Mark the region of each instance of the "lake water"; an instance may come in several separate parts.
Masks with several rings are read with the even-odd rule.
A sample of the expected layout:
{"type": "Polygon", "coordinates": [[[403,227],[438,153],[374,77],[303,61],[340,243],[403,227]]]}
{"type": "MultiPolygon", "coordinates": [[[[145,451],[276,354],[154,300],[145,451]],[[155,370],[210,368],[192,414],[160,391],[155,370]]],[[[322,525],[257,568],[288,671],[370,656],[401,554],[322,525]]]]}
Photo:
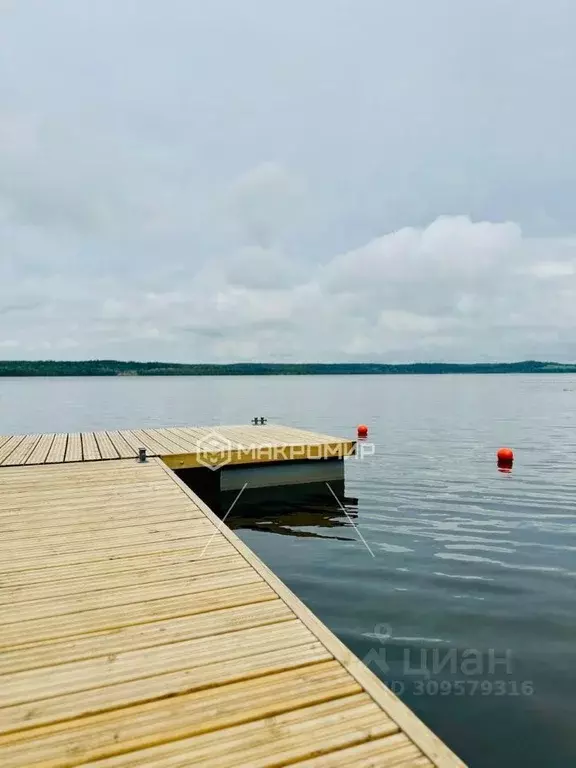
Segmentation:
{"type": "Polygon", "coordinates": [[[233,523],[239,534],[342,640],[378,674],[472,767],[505,766],[560,768],[576,765],[575,699],[576,587],[576,377],[572,376],[418,376],[33,379],[0,379],[0,433],[9,433],[244,423],[261,414],[274,422],[345,436],[355,436],[355,425],[364,421],[371,430],[364,458],[347,460],[345,514],[336,503],[283,492],[245,506],[233,523]],[[512,474],[502,474],[495,467],[495,450],[508,444],[517,454],[512,474]]]}

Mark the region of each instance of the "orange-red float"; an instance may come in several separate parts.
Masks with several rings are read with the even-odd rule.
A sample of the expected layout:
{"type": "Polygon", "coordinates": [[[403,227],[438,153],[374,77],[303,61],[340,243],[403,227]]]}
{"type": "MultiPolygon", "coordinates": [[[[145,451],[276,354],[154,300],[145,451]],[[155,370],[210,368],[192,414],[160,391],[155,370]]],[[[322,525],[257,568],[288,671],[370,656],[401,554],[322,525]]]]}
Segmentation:
{"type": "Polygon", "coordinates": [[[506,463],[512,463],[514,460],[514,454],[512,449],[505,447],[501,447],[497,452],[497,458],[499,462],[506,463]]]}

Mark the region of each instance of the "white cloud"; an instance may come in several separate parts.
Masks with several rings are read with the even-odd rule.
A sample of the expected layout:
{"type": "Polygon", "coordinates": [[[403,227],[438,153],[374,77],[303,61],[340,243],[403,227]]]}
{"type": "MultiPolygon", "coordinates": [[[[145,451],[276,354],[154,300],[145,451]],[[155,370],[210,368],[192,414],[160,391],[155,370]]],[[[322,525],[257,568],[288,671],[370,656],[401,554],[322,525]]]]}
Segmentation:
{"type": "MultiPolygon", "coordinates": [[[[110,274],[94,279],[79,274],[13,279],[9,291],[4,291],[0,314],[14,341],[2,343],[5,353],[18,344],[18,354],[39,355],[46,349],[61,349],[77,357],[110,356],[184,360],[273,359],[311,360],[512,359],[531,357],[570,359],[576,354],[576,240],[525,237],[517,224],[474,222],[462,217],[443,217],[422,228],[407,228],[378,237],[361,247],[295,268],[288,252],[243,246],[187,273],[183,270],[177,283],[165,291],[142,288],[151,265],[135,266],[140,278],[133,283],[110,274]]],[[[33,247],[29,256],[38,257],[33,247]]]]}

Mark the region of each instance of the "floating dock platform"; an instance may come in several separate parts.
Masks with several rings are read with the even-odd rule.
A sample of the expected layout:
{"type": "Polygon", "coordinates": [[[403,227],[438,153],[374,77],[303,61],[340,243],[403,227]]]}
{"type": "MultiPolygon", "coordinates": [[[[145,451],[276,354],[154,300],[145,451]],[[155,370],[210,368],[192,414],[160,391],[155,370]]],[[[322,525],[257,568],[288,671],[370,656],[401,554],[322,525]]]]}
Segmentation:
{"type": "Polygon", "coordinates": [[[73,433],[0,436],[0,466],[10,466],[69,463],[137,458],[142,447],[152,457],[161,457],[166,465],[173,469],[210,468],[251,464],[274,463],[342,458],[354,454],[356,442],[289,427],[266,425],[254,426],[148,429],[73,433]]]}
{"type": "MultiPolygon", "coordinates": [[[[308,446],[305,450],[353,451],[349,441],[282,428],[260,426],[211,430],[153,430],[0,437],[0,761],[1,768],[69,768],[82,765],[103,768],[265,767],[295,765],[304,768],[387,766],[455,768],[464,764],[374,675],[316,617],[199,498],[170,467],[207,467],[196,460],[204,453],[230,461],[260,447],[308,446]],[[232,441],[234,448],[201,444],[206,434],[232,441]],[[142,446],[148,451],[146,461],[136,459],[142,446]]],[[[290,451],[272,462],[290,461],[290,451]]]]}

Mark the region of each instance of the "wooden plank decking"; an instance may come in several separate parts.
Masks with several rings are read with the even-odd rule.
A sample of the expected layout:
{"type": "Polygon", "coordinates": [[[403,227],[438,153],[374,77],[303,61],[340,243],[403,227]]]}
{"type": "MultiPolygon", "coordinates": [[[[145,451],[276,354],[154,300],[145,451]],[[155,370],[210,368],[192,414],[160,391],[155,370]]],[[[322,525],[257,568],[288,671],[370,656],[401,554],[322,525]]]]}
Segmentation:
{"type": "Polygon", "coordinates": [[[145,448],[149,457],[161,456],[169,467],[178,469],[202,466],[215,466],[276,461],[341,457],[354,454],[355,441],[278,425],[248,426],[173,428],[91,432],[67,434],[25,435],[0,436],[0,467],[111,460],[136,457],[140,448],[145,448]]]}
{"type": "MultiPolygon", "coordinates": [[[[0,765],[4,768],[60,768],[83,765],[105,768],[265,767],[291,765],[313,768],[340,766],[460,766],[464,765],[416,718],[158,458],[144,463],[118,459],[99,462],[0,468],[0,765]]],[[[86,444],[92,452],[126,451],[119,433],[98,434],[86,444]]],[[[61,434],[49,441],[37,435],[32,450],[45,457],[67,455],[61,434]]],[[[22,450],[17,457],[24,462],[33,454],[22,450]]],[[[75,437],[74,450],[85,441],[75,437]]]]}

